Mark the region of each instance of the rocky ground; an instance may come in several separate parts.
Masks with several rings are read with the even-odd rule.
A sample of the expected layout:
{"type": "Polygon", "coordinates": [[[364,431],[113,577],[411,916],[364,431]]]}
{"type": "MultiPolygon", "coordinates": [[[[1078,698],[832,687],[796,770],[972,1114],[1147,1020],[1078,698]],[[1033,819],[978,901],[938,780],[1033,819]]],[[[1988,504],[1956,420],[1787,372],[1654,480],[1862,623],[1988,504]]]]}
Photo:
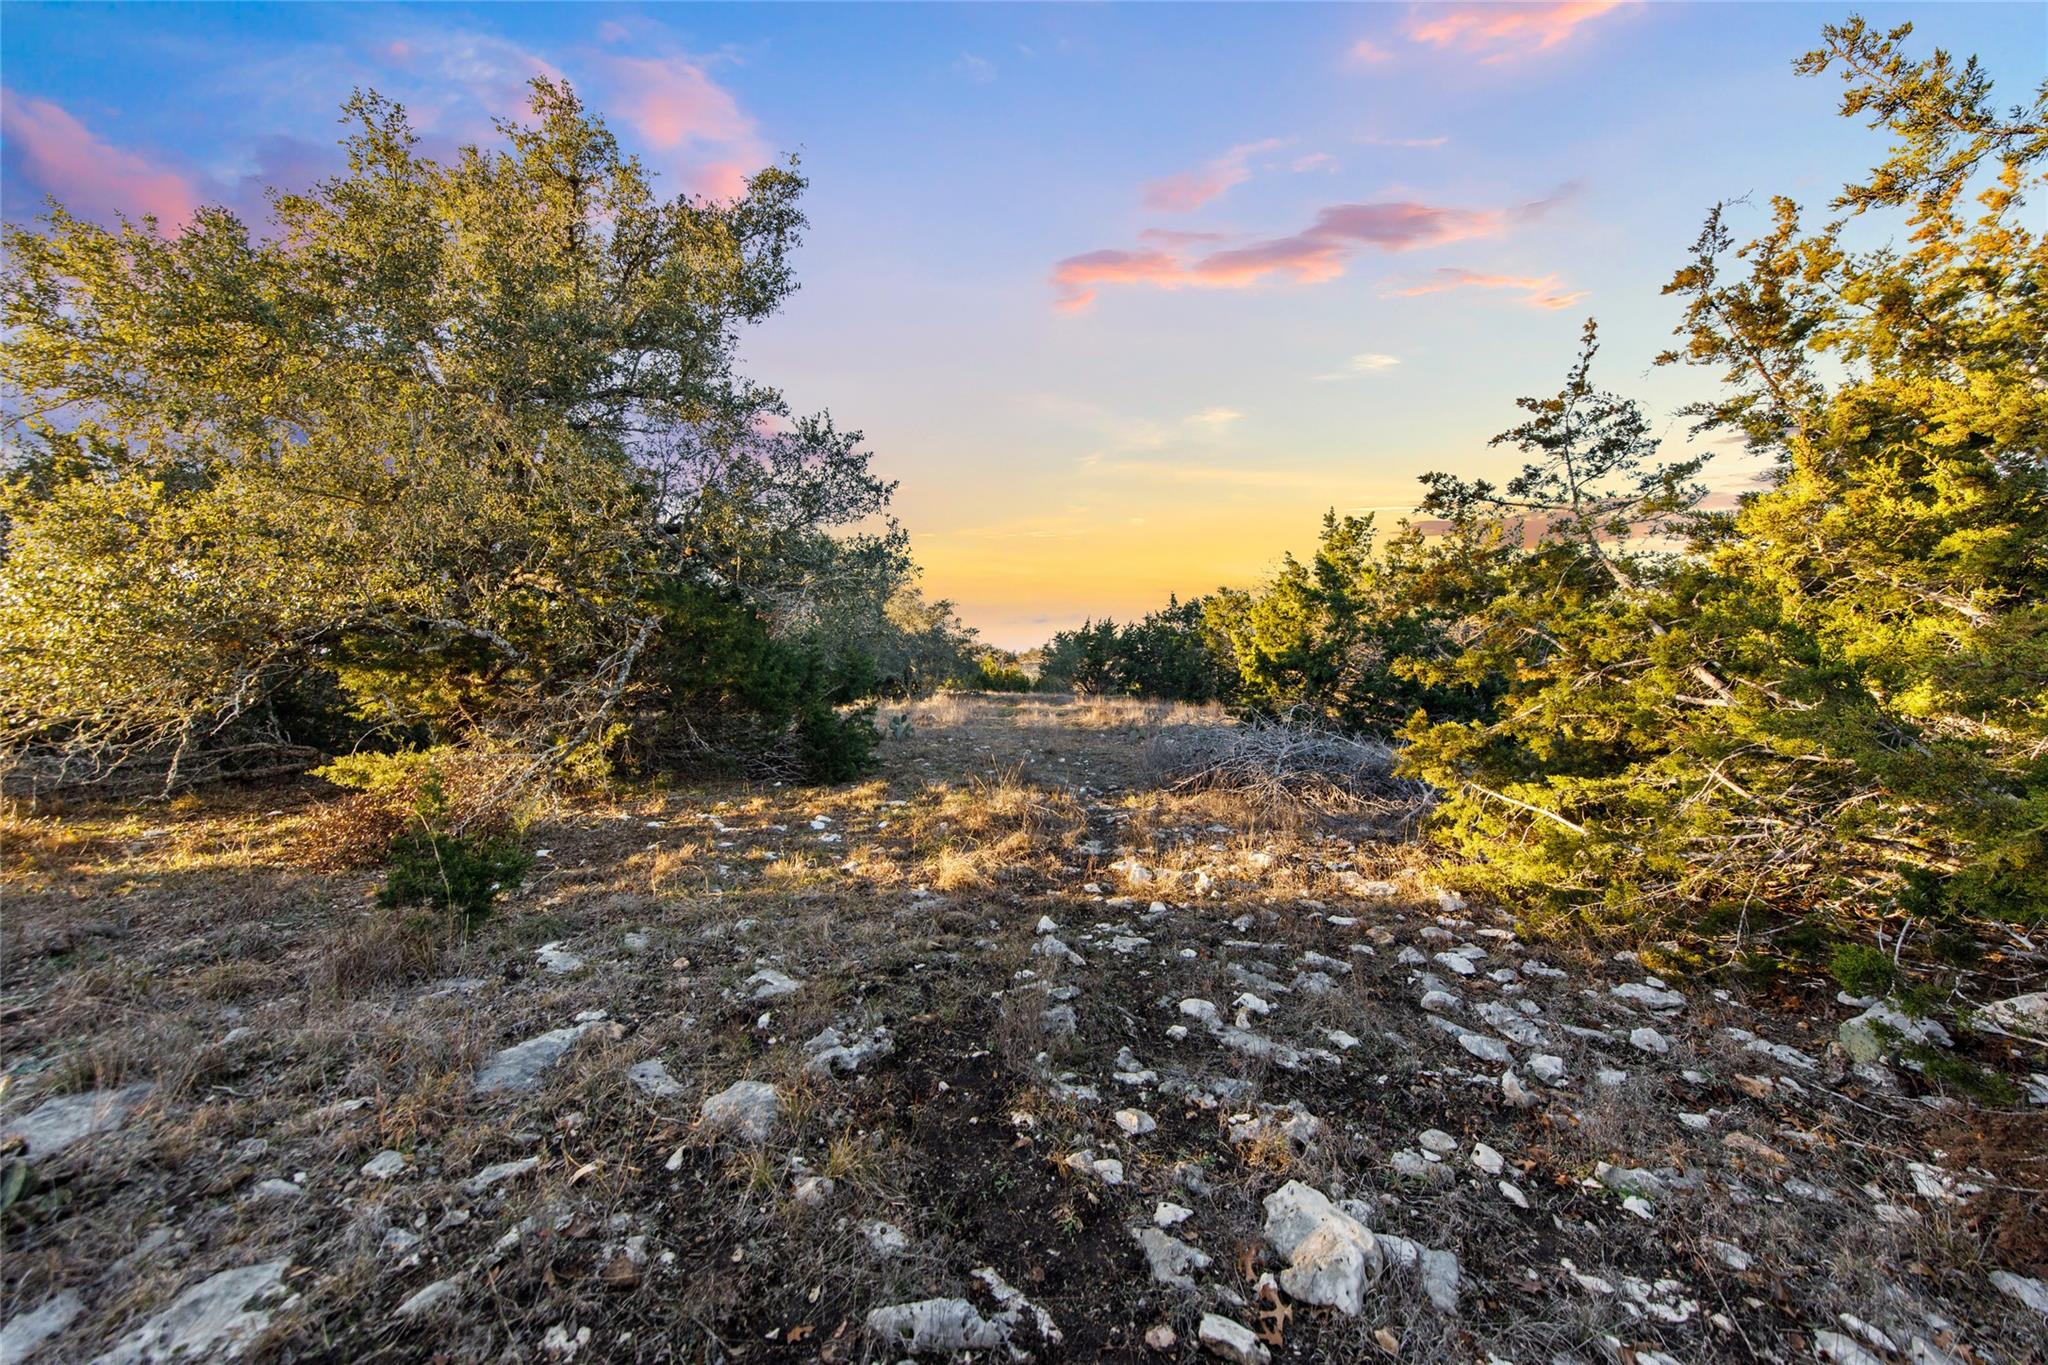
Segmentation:
{"type": "MultiPolygon", "coordinates": [[[[318,871],[319,791],[272,787],[139,810],[38,813],[7,825],[0,1360],[890,1360],[974,1353],[989,1360],[2040,1361],[2048,1335],[2048,1078],[2038,997],[1987,1015],[1952,1008],[1939,1031],[1819,985],[1679,974],[1657,944],[1523,942],[1509,913],[1443,891],[1416,849],[1363,822],[1160,791],[1146,780],[1145,743],[1157,725],[1221,720],[1130,705],[988,698],[926,703],[889,727],[883,779],[846,789],[706,788],[564,807],[535,827],[536,869],[467,943],[452,945],[370,902],[377,875],[318,871]]],[[[1977,1006],[2042,988],[2012,969],[1969,979],[1977,1006]]]]}

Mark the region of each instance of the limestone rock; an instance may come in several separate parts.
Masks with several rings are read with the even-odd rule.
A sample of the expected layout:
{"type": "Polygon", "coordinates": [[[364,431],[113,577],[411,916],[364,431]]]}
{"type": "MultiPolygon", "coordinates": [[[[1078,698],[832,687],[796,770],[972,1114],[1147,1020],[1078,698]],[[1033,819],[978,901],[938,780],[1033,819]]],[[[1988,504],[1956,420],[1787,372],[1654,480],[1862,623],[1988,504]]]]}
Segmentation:
{"type": "Polygon", "coordinates": [[[479,1094],[503,1091],[527,1091],[537,1088],[544,1073],[562,1059],[576,1042],[588,1032],[605,1027],[602,1020],[588,1020],[541,1034],[500,1050],[485,1062],[475,1076],[474,1089],[479,1094]]]}
{"type": "Polygon", "coordinates": [[[53,1156],[86,1137],[118,1130],[127,1117],[149,1097],[155,1087],[145,1082],[116,1089],[58,1096],[47,1101],[29,1113],[0,1126],[0,1141],[19,1137],[27,1143],[27,1155],[36,1159],[53,1156]]]}
{"type": "Polygon", "coordinates": [[[17,1314],[0,1327],[0,1361],[11,1365],[28,1360],[40,1347],[65,1330],[83,1311],[83,1301],[75,1291],[66,1290],[51,1296],[34,1309],[17,1314]]]}
{"type": "Polygon", "coordinates": [[[1211,1258],[1199,1249],[1151,1226],[1141,1226],[1132,1230],[1133,1236],[1144,1253],[1153,1279],[1160,1284],[1187,1289],[1196,1287],[1190,1272],[1206,1269],[1211,1263],[1211,1258]]]}
{"type": "Polygon", "coordinates": [[[290,1261],[278,1260],[222,1271],[185,1290],[169,1305],[95,1359],[92,1365],[150,1365],[178,1360],[230,1360],[240,1358],[268,1328],[275,1313],[297,1299],[283,1287],[290,1261]]]}
{"type": "Polygon", "coordinates": [[[1232,1320],[1213,1313],[1205,1313],[1200,1321],[1198,1336],[1200,1343],[1209,1354],[1238,1365],[1269,1365],[1271,1357],[1267,1349],[1249,1329],[1232,1320]]]}
{"type": "Polygon", "coordinates": [[[991,1350],[1007,1346],[1010,1333],[1007,1325],[985,1319],[970,1301],[960,1298],[935,1298],[878,1308],[869,1313],[866,1322],[868,1333],[889,1350],[911,1354],[947,1355],[970,1350],[991,1350]]]}
{"type": "Polygon", "coordinates": [[[1381,1273],[1383,1259],[1373,1233],[1355,1218],[1335,1207],[1322,1193],[1298,1181],[1290,1181],[1263,1201],[1267,1213],[1264,1237],[1290,1264],[1279,1276],[1280,1287],[1292,1297],[1313,1304],[1334,1307],[1351,1317],[1362,1310],[1364,1288],[1381,1273]]]}
{"type": "Polygon", "coordinates": [[[773,1085],[759,1081],[743,1080],[704,1100],[700,1107],[700,1123],[711,1131],[731,1133],[750,1143],[765,1143],[781,1113],[781,1098],[773,1085]]]}

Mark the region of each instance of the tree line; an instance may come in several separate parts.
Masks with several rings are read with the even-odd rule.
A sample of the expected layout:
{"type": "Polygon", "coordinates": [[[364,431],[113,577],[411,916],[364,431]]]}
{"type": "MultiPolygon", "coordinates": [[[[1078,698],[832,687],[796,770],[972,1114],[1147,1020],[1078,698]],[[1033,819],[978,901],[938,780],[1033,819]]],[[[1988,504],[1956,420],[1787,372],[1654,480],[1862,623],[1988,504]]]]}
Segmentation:
{"type": "Polygon", "coordinates": [[[292,771],[339,758],[338,777],[429,753],[491,755],[495,787],[508,796],[568,775],[717,766],[776,776],[836,780],[866,767],[875,730],[856,702],[980,675],[982,648],[946,602],[928,601],[859,432],[791,410],[778,391],[736,372],[737,340],[797,288],[791,259],[805,225],[796,163],[761,170],[733,202],[657,196],[646,173],[565,83],[538,80],[527,120],[499,123],[500,147],[466,146],[445,163],[423,155],[403,107],[362,91],[344,105],[346,170],[301,192],[274,192],[266,231],[212,206],[171,235],[150,218],[101,227],[53,205],[39,223],[8,231],[0,292],[0,378],[7,384],[6,472],[0,488],[0,767],[10,791],[169,791],[214,777],[292,771]]]}
{"type": "Polygon", "coordinates": [[[1884,33],[1851,18],[1796,64],[1801,75],[1844,77],[1843,113],[1891,134],[1890,156],[1841,190],[1818,222],[1790,198],[1773,198],[1762,234],[1739,245],[1725,206],[1715,206],[1663,292],[1678,304],[1677,343],[1656,361],[1709,371],[1719,392],[1681,413],[1694,431],[1762,455],[1768,473],[1729,508],[1706,500],[1704,456],[1668,459],[1639,405],[1594,383],[1595,324],[1556,395],[1519,400],[1524,419],[1494,440],[1522,461],[1505,482],[1427,474],[1420,513],[1382,540],[1372,518],[1329,514],[1308,563],[1289,556],[1265,585],[1178,604],[1129,626],[1092,622],[1046,646],[1046,677],[1086,690],[1231,702],[1266,713],[1305,710],[1330,723],[1399,739],[1404,770],[1442,793],[1432,829],[1478,881],[1539,912],[1797,937],[1825,919],[1872,926],[1895,956],[1903,938],[1967,957],[1990,925],[2040,925],[2048,913],[2048,255],[2032,209],[2048,154],[2048,86],[2027,104],[2001,108],[1978,61],[1908,54],[1909,25],[1884,33]]]}

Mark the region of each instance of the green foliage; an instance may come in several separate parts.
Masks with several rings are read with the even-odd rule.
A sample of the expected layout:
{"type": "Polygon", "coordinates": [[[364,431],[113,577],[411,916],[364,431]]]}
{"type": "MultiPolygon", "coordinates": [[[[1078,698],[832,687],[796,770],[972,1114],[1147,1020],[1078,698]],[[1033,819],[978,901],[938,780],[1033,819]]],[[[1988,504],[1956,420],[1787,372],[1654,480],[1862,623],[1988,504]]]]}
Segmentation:
{"type": "MultiPolygon", "coordinates": [[[[106,229],[57,210],[34,228],[9,229],[0,292],[0,353],[12,468],[0,486],[0,769],[42,785],[139,773],[168,789],[196,773],[199,756],[268,747],[307,767],[320,747],[479,746],[528,754],[527,782],[574,762],[597,772],[622,720],[648,720],[640,678],[679,587],[731,593],[798,655],[816,650],[820,697],[852,679],[910,569],[903,534],[885,515],[893,485],[872,475],[859,438],[822,416],[791,418],[780,396],[735,374],[740,328],[768,317],[795,286],[788,260],[804,226],[794,168],[762,169],[737,200],[657,199],[644,172],[564,83],[534,82],[529,121],[502,123],[497,147],[465,147],[447,162],[424,157],[403,109],[371,93],[347,102],[347,170],[305,192],[276,195],[272,230],[257,236],[224,208],[204,208],[174,237],[147,219],[106,229]]],[[[762,646],[735,615],[741,653],[762,646]]]]}
{"type": "Polygon", "coordinates": [[[982,654],[976,661],[976,672],[969,684],[976,690],[995,692],[1027,693],[1033,690],[1033,680],[1016,665],[1014,656],[1008,656],[1008,660],[994,652],[982,654]]]}
{"type": "Polygon", "coordinates": [[[836,707],[870,690],[869,662],[859,654],[830,661],[814,642],[786,640],[773,633],[763,613],[732,590],[679,582],[663,588],[649,603],[662,627],[626,704],[635,721],[623,748],[629,762],[642,769],[716,767],[805,781],[841,781],[869,770],[875,739],[871,708],[841,715],[836,707]]]}
{"type": "Polygon", "coordinates": [[[1038,685],[1044,691],[1130,696],[1197,703],[1226,699],[1235,694],[1236,674],[1209,629],[1205,600],[1197,599],[1182,603],[1175,597],[1165,607],[1121,628],[1113,620],[1089,621],[1073,630],[1056,633],[1043,649],[1038,685]]]}
{"type": "Polygon", "coordinates": [[[1888,996],[1896,983],[1897,970],[1891,957],[1879,949],[1867,944],[1844,943],[1836,947],[1829,966],[1829,973],[1844,990],[1855,996],[1888,996]]]}
{"type": "Polygon", "coordinates": [[[1522,402],[1532,418],[1502,437],[1531,458],[1507,487],[1432,475],[1428,507],[1452,524],[1499,527],[1521,547],[1502,564],[1494,590],[1461,614],[1454,654],[1414,666],[1419,677],[1489,683],[1500,690],[1483,715],[1461,723],[1430,712],[1407,726],[1409,769],[1446,791],[1436,831],[1520,901],[1575,915],[1693,919],[1713,904],[1854,921],[1893,907],[1945,927],[1998,917],[2036,923],[2048,915],[2048,399],[2037,378],[2038,338],[2048,331],[2048,254],[2020,211],[2048,145],[2036,110],[1997,115],[1977,68],[1908,61],[1899,50],[1907,29],[1879,36],[1852,21],[1800,64],[1810,74],[1841,65],[1851,80],[1845,113],[1872,113],[1900,139],[1892,159],[1835,201],[1852,214],[1904,208],[1909,250],[1852,250],[1845,220],[1806,230],[1796,204],[1778,199],[1766,234],[1738,251],[1718,208],[1667,291],[1686,301],[1681,347],[1664,358],[1718,369],[1724,396],[1691,410],[1703,430],[1731,430],[1773,466],[1768,483],[1728,513],[1697,513],[1696,460],[1664,464],[1635,406],[1591,387],[1592,337],[1559,396],[1522,402]],[[1980,185],[1976,217],[1959,212],[1959,192],[1980,185]]]}
{"type": "Polygon", "coordinates": [[[465,933],[488,913],[502,888],[516,884],[533,862],[512,836],[502,833],[453,833],[448,830],[450,806],[439,772],[428,764],[420,774],[412,823],[391,845],[388,876],[379,893],[379,903],[387,908],[424,904],[452,914],[465,933]]]}
{"type": "Polygon", "coordinates": [[[1206,604],[1205,624],[1218,649],[1236,665],[1236,696],[1249,706],[1274,715],[1304,708],[1324,722],[1353,730],[1388,733],[1420,708],[1445,718],[1470,714],[1490,684],[1427,669],[1450,649],[1444,632],[1455,618],[1461,575],[1489,572],[1488,555],[1499,553],[1477,532],[1459,534],[1432,548],[1418,529],[1407,525],[1376,558],[1374,519],[1326,512],[1317,551],[1307,566],[1287,555],[1277,576],[1257,592],[1220,592],[1206,604]]]}
{"type": "Polygon", "coordinates": [[[502,888],[518,884],[533,859],[503,837],[449,834],[425,830],[400,836],[391,849],[389,874],[378,895],[380,905],[391,907],[422,904],[453,913],[466,930],[487,915],[502,888]]]}

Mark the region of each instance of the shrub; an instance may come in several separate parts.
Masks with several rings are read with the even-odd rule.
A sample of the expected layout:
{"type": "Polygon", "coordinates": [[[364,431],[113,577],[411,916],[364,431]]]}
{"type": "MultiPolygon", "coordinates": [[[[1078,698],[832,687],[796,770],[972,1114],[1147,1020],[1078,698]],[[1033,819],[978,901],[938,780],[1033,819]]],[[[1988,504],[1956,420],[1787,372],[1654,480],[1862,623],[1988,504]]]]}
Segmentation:
{"type": "Polygon", "coordinates": [[[1858,996],[1884,996],[1890,994],[1896,982],[1897,970],[1892,958],[1879,949],[1867,944],[1844,943],[1836,947],[1829,966],[1830,974],[1845,991],[1858,996]]]}
{"type": "Polygon", "coordinates": [[[522,877],[533,861],[509,833],[493,830],[458,833],[449,830],[450,805],[438,770],[429,764],[418,780],[412,826],[394,840],[389,851],[390,869],[378,900],[386,908],[423,904],[451,913],[464,932],[488,913],[501,889],[522,877]]]}
{"type": "Polygon", "coordinates": [[[424,904],[452,913],[465,932],[488,914],[502,888],[517,883],[534,860],[507,836],[453,835],[425,829],[400,836],[390,850],[390,871],[377,899],[387,908],[424,904]]]}

